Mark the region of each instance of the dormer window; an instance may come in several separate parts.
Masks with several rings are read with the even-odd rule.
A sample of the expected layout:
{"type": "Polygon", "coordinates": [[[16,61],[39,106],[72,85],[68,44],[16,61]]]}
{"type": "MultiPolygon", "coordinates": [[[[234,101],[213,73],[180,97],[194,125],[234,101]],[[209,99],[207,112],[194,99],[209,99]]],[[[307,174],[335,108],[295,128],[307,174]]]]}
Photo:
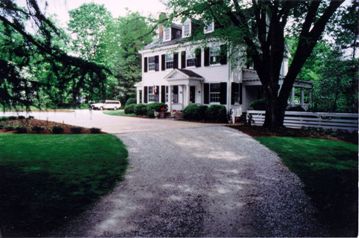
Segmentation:
{"type": "Polygon", "coordinates": [[[182,36],[183,38],[190,37],[191,35],[191,20],[187,19],[183,24],[182,29],[182,36]]]}
{"type": "Polygon", "coordinates": [[[164,43],[166,41],[170,41],[171,39],[171,27],[167,27],[165,28],[164,29],[164,35],[163,39],[164,43]]]}
{"type": "Polygon", "coordinates": [[[214,22],[212,22],[208,24],[204,27],[204,32],[205,34],[210,33],[214,31],[214,22]]]}

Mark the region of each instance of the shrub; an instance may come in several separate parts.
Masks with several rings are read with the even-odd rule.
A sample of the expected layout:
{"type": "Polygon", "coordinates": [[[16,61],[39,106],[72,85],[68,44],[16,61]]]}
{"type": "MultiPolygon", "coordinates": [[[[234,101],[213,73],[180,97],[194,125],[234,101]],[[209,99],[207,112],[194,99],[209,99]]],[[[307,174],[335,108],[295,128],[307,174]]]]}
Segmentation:
{"type": "Polygon", "coordinates": [[[37,126],[33,126],[31,129],[32,131],[36,133],[40,133],[44,131],[46,129],[43,127],[37,126]]]}
{"type": "Polygon", "coordinates": [[[93,134],[97,134],[101,133],[101,129],[97,128],[90,128],[90,132],[93,134]]]}
{"type": "Polygon", "coordinates": [[[81,127],[71,127],[70,130],[72,133],[77,134],[81,133],[82,129],[81,127]]]}
{"type": "Polygon", "coordinates": [[[137,115],[146,115],[147,113],[147,109],[146,105],[142,104],[136,104],[134,107],[134,113],[137,115]]]}
{"type": "Polygon", "coordinates": [[[204,105],[199,105],[198,110],[198,115],[200,116],[199,120],[204,120],[206,117],[207,112],[208,108],[208,106],[204,105]]]}
{"type": "Polygon", "coordinates": [[[20,120],[24,120],[25,118],[25,116],[18,116],[17,118],[20,120]]]}
{"type": "Polygon", "coordinates": [[[203,114],[201,115],[199,111],[199,106],[196,104],[189,104],[183,111],[183,118],[186,120],[200,120],[200,119],[205,117],[205,114],[203,114]]]}
{"type": "Polygon", "coordinates": [[[0,117],[0,121],[7,121],[8,119],[8,117],[0,117]]]}
{"type": "Polygon", "coordinates": [[[127,106],[132,104],[136,104],[137,102],[136,98],[130,98],[126,101],[125,105],[127,106]]]}
{"type": "Polygon", "coordinates": [[[28,116],[27,120],[28,119],[34,119],[34,116],[28,116]]]}
{"type": "Polygon", "coordinates": [[[27,133],[28,131],[26,127],[17,127],[15,128],[16,132],[17,133],[27,133]]]}
{"type": "Polygon", "coordinates": [[[9,115],[8,120],[16,120],[18,118],[15,116],[10,116],[9,115]]]}
{"type": "Polygon", "coordinates": [[[126,105],[124,110],[125,114],[133,114],[134,113],[134,109],[136,104],[128,104],[130,105],[126,105]]]}
{"type": "Polygon", "coordinates": [[[259,100],[255,100],[250,103],[250,108],[256,110],[265,110],[266,108],[266,100],[264,99],[257,99],[259,100]]]}
{"type": "Polygon", "coordinates": [[[5,126],[0,124],[0,129],[3,129],[4,127],[5,126]]]}
{"type": "Polygon", "coordinates": [[[7,131],[13,131],[14,129],[14,127],[12,126],[6,126],[4,129],[7,131]]]}
{"type": "Polygon", "coordinates": [[[147,111],[149,110],[153,110],[157,112],[166,112],[168,109],[167,105],[164,103],[149,103],[151,104],[147,104],[147,111]]]}
{"type": "Polygon", "coordinates": [[[55,126],[52,128],[52,132],[55,134],[62,134],[64,132],[64,128],[60,126],[55,126]]]}
{"type": "Polygon", "coordinates": [[[294,106],[290,106],[285,110],[288,111],[297,111],[304,112],[305,110],[302,106],[298,105],[294,106]]]}
{"type": "Polygon", "coordinates": [[[155,117],[154,114],[155,110],[147,107],[146,110],[146,116],[150,118],[154,118],[155,117]]]}
{"type": "Polygon", "coordinates": [[[210,105],[206,111],[206,119],[213,122],[227,122],[227,111],[225,107],[226,106],[220,105],[210,105]]]}

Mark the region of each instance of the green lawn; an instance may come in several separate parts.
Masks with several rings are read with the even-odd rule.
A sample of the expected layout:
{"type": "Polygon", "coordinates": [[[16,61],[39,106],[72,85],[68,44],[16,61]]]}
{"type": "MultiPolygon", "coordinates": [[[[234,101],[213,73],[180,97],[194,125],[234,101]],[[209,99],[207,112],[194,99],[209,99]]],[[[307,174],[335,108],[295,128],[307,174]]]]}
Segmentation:
{"type": "Polygon", "coordinates": [[[106,134],[56,135],[10,134],[0,134],[0,214],[1,228],[3,235],[30,236],[45,235],[51,230],[84,210],[101,196],[110,191],[117,181],[121,180],[127,166],[127,151],[123,143],[114,136],[106,134]]]}
{"type": "Polygon", "coordinates": [[[125,114],[124,110],[113,110],[111,111],[104,111],[103,113],[108,115],[117,116],[123,116],[134,117],[137,115],[135,114],[125,114]]]}
{"type": "Polygon", "coordinates": [[[298,175],[305,185],[305,190],[312,199],[319,211],[319,219],[330,227],[331,236],[357,236],[357,223],[358,191],[357,187],[358,177],[358,146],[354,144],[338,141],[323,139],[291,137],[257,137],[256,139],[269,148],[277,153],[287,167],[298,175]]]}

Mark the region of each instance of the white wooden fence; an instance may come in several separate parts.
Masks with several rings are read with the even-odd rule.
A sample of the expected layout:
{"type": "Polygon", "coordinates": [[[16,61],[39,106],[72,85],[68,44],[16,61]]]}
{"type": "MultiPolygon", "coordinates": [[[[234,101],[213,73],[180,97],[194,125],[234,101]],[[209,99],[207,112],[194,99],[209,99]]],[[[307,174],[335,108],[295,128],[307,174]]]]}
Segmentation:
{"type": "MultiPolygon", "coordinates": [[[[291,128],[320,128],[337,130],[358,131],[358,114],[354,113],[338,113],[316,112],[309,112],[289,111],[285,112],[284,126],[291,128]]],[[[251,110],[247,110],[247,121],[251,119],[251,124],[259,126],[263,125],[265,117],[265,111],[251,110]]]]}

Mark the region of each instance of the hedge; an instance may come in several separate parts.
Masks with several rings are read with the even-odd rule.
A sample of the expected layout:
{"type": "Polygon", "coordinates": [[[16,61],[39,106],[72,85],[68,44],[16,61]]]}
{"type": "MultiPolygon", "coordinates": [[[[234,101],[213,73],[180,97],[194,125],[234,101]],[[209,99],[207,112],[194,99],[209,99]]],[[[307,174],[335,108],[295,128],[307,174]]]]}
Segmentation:
{"type": "Polygon", "coordinates": [[[212,105],[208,107],[205,105],[189,104],[183,111],[183,118],[187,120],[198,120],[196,121],[205,120],[211,122],[227,122],[227,111],[224,105],[212,105]]]}
{"type": "Polygon", "coordinates": [[[206,119],[212,122],[227,122],[227,111],[225,107],[226,106],[220,105],[210,105],[206,111],[206,119]]]}
{"type": "Polygon", "coordinates": [[[130,98],[126,101],[125,106],[127,106],[131,104],[136,104],[137,102],[136,98],[130,98]]]}
{"type": "Polygon", "coordinates": [[[147,114],[147,109],[146,105],[142,104],[136,104],[134,107],[134,112],[136,115],[143,116],[147,114]]]}
{"type": "Polygon", "coordinates": [[[266,108],[266,100],[264,99],[259,99],[252,101],[250,104],[249,108],[255,110],[265,110],[266,108]]]}
{"type": "Polygon", "coordinates": [[[130,105],[126,105],[124,110],[125,114],[133,114],[134,112],[134,111],[136,104],[128,104],[130,105]]]}

